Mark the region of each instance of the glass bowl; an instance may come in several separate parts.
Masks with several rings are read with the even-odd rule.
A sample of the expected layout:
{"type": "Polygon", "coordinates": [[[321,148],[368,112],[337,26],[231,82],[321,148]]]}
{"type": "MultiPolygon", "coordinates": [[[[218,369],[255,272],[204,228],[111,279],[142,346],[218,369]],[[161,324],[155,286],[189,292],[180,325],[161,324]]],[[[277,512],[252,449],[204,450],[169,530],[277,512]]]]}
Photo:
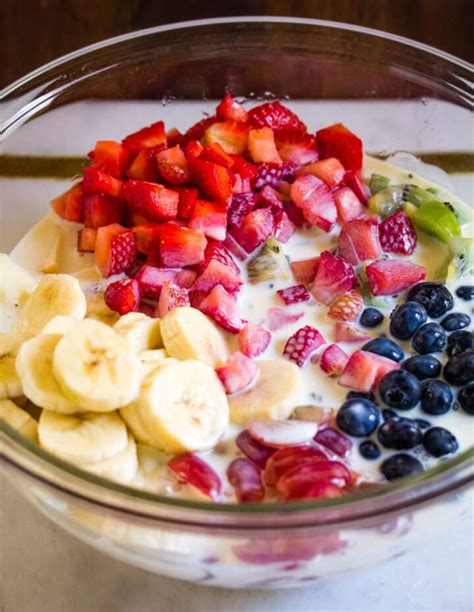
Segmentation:
{"type": "MultiPolygon", "coordinates": [[[[169,127],[190,125],[213,107],[226,89],[247,100],[283,98],[315,129],[335,121],[343,121],[360,134],[370,152],[386,154],[404,150],[452,171],[470,169],[470,65],[447,54],[402,38],[350,25],[301,19],[256,17],[206,20],[169,25],[128,34],[74,52],[35,71],[3,90],[1,109],[2,250],[11,249],[25,231],[47,211],[49,199],[66,188],[64,183],[81,170],[84,154],[97,139],[117,138],[159,118],[169,127]]],[[[468,511],[472,501],[468,485],[472,482],[472,449],[418,476],[400,480],[386,488],[370,488],[339,499],[269,505],[226,505],[171,499],[111,483],[52,457],[0,422],[2,467],[10,481],[49,518],[80,539],[113,556],[156,573],[211,585],[241,588],[301,586],[323,576],[381,562],[403,552],[468,511]]]]}

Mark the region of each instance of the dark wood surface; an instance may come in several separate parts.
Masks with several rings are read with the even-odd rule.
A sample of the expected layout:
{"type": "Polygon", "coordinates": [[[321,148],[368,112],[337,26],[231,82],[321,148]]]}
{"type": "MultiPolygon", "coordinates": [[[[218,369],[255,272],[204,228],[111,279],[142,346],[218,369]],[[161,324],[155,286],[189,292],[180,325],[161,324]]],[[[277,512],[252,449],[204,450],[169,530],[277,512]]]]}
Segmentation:
{"type": "Polygon", "coordinates": [[[333,20],[366,26],[405,36],[442,49],[467,60],[473,60],[474,0],[203,0],[182,0],[176,2],[161,0],[0,0],[0,85],[3,86],[42,64],[81,47],[118,34],[156,25],[189,19],[238,15],[288,15],[333,20]]]}

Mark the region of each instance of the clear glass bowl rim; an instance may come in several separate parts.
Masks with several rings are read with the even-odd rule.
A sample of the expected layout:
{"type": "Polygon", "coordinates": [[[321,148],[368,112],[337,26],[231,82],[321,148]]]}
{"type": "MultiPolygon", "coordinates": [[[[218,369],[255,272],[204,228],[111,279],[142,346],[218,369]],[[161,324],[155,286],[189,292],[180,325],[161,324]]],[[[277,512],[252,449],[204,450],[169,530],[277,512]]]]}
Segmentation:
{"type": "MultiPolygon", "coordinates": [[[[292,526],[338,526],[389,514],[428,503],[435,498],[463,489],[473,481],[474,447],[430,470],[416,476],[401,479],[385,487],[376,488],[330,500],[317,500],[279,504],[220,504],[171,498],[117,484],[84,471],[51,455],[28,440],[0,420],[0,457],[7,464],[58,490],[111,510],[177,524],[211,525],[215,528],[239,528],[273,529],[278,524],[292,526]]],[[[288,17],[250,16],[197,20],[168,24],[136,31],[108,39],[82,48],[63,56],[36,69],[4,88],[0,95],[0,101],[13,100],[19,91],[23,94],[56,76],[57,69],[73,65],[77,61],[105,48],[166,32],[193,28],[245,23],[313,26],[336,29],[371,36],[416,49],[468,71],[472,68],[471,64],[448,53],[407,38],[365,27],[330,21],[288,17]]]]}

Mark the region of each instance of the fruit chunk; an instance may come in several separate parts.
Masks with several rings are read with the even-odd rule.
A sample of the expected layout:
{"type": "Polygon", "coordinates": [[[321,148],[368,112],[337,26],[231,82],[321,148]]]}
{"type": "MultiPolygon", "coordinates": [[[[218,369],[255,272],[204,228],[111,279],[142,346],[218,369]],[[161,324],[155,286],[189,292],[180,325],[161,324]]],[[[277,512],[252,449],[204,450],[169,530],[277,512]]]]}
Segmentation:
{"type": "Polygon", "coordinates": [[[416,247],[417,241],[416,233],[410,220],[403,211],[399,211],[394,214],[384,219],[379,226],[380,243],[383,250],[387,252],[399,253],[405,255],[411,255],[416,247]]]}
{"type": "Polygon", "coordinates": [[[138,311],[141,297],[140,285],[136,279],[122,279],[108,285],[104,293],[104,301],[109,308],[121,315],[138,311]]]}
{"type": "Polygon", "coordinates": [[[229,120],[231,121],[216,122],[206,129],[204,136],[204,142],[207,144],[219,144],[227,154],[241,154],[245,151],[247,143],[249,128],[245,123],[229,120]]]}
{"type": "Polygon", "coordinates": [[[235,227],[232,231],[232,235],[239,244],[248,253],[252,253],[255,249],[266,241],[272,235],[274,227],[274,219],[270,210],[266,208],[254,210],[246,215],[242,221],[240,227],[235,227]]]}
{"type": "Polygon", "coordinates": [[[135,278],[139,283],[144,296],[157,300],[159,297],[163,286],[165,282],[176,282],[177,277],[180,270],[171,268],[160,268],[146,264],[144,264],[136,275],[135,278]]]}
{"type": "Polygon", "coordinates": [[[294,163],[298,165],[304,165],[318,160],[318,153],[316,149],[316,143],[315,139],[312,135],[299,131],[284,129],[276,132],[275,137],[277,149],[280,156],[284,162],[294,163]]]}
{"type": "Polygon", "coordinates": [[[315,257],[307,260],[294,261],[290,263],[291,269],[294,277],[297,281],[305,284],[309,284],[314,280],[318,266],[319,262],[319,257],[315,257]]]}
{"type": "Polygon", "coordinates": [[[128,179],[145,181],[150,182],[158,182],[159,177],[158,176],[157,166],[155,157],[157,150],[161,150],[161,146],[157,148],[159,149],[149,148],[137,150],[125,171],[125,175],[128,179]]]}
{"type": "Polygon", "coordinates": [[[177,193],[161,185],[142,181],[133,181],[131,180],[124,183],[123,193],[126,201],[130,208],[146,217],[149,221],[156,222],[171,220],[176,218],[178,213],[178,203],[179,197],[177,193]]]}
{"type": "Polygon", "coordinates": [[[310,174],[306,174],[297,178],[291,186],[290,194],[292,200],[302,211],[307,222],[328,232],[337,220],[337,210],[332,192],[330,190],[322,180],[310,174]]]}
{"type": "Polygon", "coordinates": [[[287,341],[283,350],[283,356],[297,364],[301,368],[316,350],[325,344],[325,340],[318,330],[310,326],[306,325],[293,334],[287,341]]]}
{"type": "Polygon", "coordinates": [[[353,290],[337,297],[330,303],[328,311],[328,317],[343,321],[352,321],[356,320],[363,307],[364,302],[362,297],[358,291],[353,290]]]}
{"type": "Polygon", "coordinates": [[[166,281],[163,285],[160,295],[156,311],[158,317],[162,318],[169,312],[176,308],[190,306],[189,296],[187,289],[180,287],[172,282],[166,281]]]}
{"type": "Polygon", "coordinates": [[[244,326],[239,333],[239,344],[241,352],[249,358],[254,358],[265,352],[269,345],[272,337],[271,332],[264,328],[249,322],[244,325],[244,326]]]}
{"type": "Polygon", "coordinates": [[[251,436],[261,443],[271,447],[276,448],[301,445],[309,442],[316,434],[318,427],[316,422],[291,420],[255,420],[249,424],[248,429],[251,436]]]}
{"type": "Polygon", "coordinates": [[[234,194],[230,203],[227,214],[229,227],[239,227],[244,219],[252,210],[257,202],[258,196],[252,192],[242,192],[244,193],[234,194]]]}
{"type": "Polygon", "coordinates": [[[123,173],[129,157],[129,153],[121,144],[114,141],[97,141],[94,150],[88,155],[93,159],[94,165],[97,169],[104,173],[119,179],[122,178],[123,173]]]}
{"type": "Polygon", "coordinates": [[[280,210],[274,217],[274,229],[273,233],[276,239],[281,243],[286,243],[291,237],[295,231],[296,228],[294,223],[290,219],[288,215],[284,210],[280,210]]]}
{"type": "Polygon", "coordinates": [[[51,207],[60,217],[68,221],[79,223],[83,222],[84,218],[84,195],[81,183],[80,183],[74,185],[63,194],[57,197],[51,201],[51,207]]]}
{"type": "Polygon", "coordinates": [[[173,224],[165,224],[160,227],[159,233],[160,237],[159,251],[162,264],[167,267],[183,267],[197,264],[203,261],[204,257],[204,253],[207,243],[206,237],[202,232],[185,227],[181,227],[173,224]]]}
{"type": "Polygon", "coordinates": [[[301,169],[301,174],[305,175],[310,174],[322,180],[329,188],[333,189],[339,185],[344,178],[346,173],[344,168],[338,159],[331,157],[308,165],[301,169]]]}
{"type": "Polygon", "coordinates": [[[262,500],[264,496],[264,489],[262,485],[260,473],[256,466],[246,459],[242,458],[238,458],[231,462],[227,469],[227,476],[230,484],[234,487],[237,499],[240,503],[251,502],[258,502],[262,500]]]}
{"type": "Polygon", "coordinates": [[[227,202],[232,195],[232,191],[233,175],[228,169],[211,162],[199,159],[189,159],[189,163],[192,175],[195,182],[202,191],[209,197],[220,201],[227,202]]]}
{"type": "Polygon", "coordinates": [[[88,195],[84,196],[84,224],[86,228],[97,228],[103,226],[121,222],[124,210],[124,202],[114,197],[98,194],[94,195],[88,195]]]}
{"type": "Polygon", "coordinates": [[[130,313],[119,318],[113,327],[114,331],[124,338],[130,348],[138,354],[142,363],[154,360],[159,357],[163,358],[166,354],[164,350],[163,345],[160,328],[160,321],[149,317],[141,313],[130,313]]]}
{"type": "Polygon", "coordinates": [[[156,161],[159,172],[165,181],[174,185],[179,185],[187,183],[191,181],[191,175],[189,170],[188,163],[183,151],[179,145],[160,151],[156,153],[156,161]]]}
{"type": "Polygon", "coordinates": [[[327,461],[328,457],[319,449],[312,446],[297,446],[293,447],[281,448],[271,455],[266,462],[263,478],[266,485],[270,487],[274,486],[283,475],[292,468],[308,464],[309,465],[322,461],[327,461]]]}
{"type": "Polygon", "coordinates": [[[256,378],[258,373],[256,364],[242,353],[237,351],[231,354],[226,363],[216,368],[216,372],[224,387],[227,394],[231,395],[242,391],[251,385],[256,378]]]}
{"type": "Polygon", "coordinates": [[[361,201],[358,199],[353,190],[346,186],[337,188],[333,193],[340,221],[344,224],[359,217],[364,211],[364,207],[361,201]]]}
{"type": "Polygon", "coordinates": [[[297,321],[304,316],[304,312],[292,313],[288,312],[286,309],[282,308],[275,307],[268,310],[268,326],[271,331],[275,331],[285,326],[293,323],[297,321]]]}
{"type": "Polygon", "coordinates": [[[341,493],[339,489],[349,484],[352,479],[350,472],[341,462],[329,461],[320,461],[309,464],[298,465],[286,471],[276,483],[276,488],[280,492],[282,500],[303,499],[307,498],[322,497],[332,498],[340,496],[341,493]]]}
{"type": "Polygon", "coordinates": [[[320,256],[316,274],[311,288],[311,292],[316,300],[324,304],[329,304],[335,297],[345,293],[357,286],[357,279],[353,269],[347,261],[341,257],[332,254],[328,251],[323,251],[320,256]]]}
{"type": "Polygon", "coordinates": [[[122,197],[123,185],[122,181],[100,171],[96,168],[90,166],[85,169],[82,182],[82,189],[85,194],[103,194],[120,198],[122,197]]]}
{"type": "Polygon", "coordinates": [[[301,131],[307,130],[305,124],[299,119],[295,113],[277,101],[262,104],[251,109],[248,113],[248,118],[249,124],[253,127],[268,127],[274,130],[289,129],[301,131]]]}
{"type": "Polygon", "coordinates": [[[284,303],[288,305],[296,303],[309,301],[312,297],[304,285],[296,285],[288,288],[276,291],[281,298],[284,302],[284,303]]]}
{"type": "Polygon", "coordinates": [[[12,401],[8,399],[0,399],[0,417],[11,427],[35,443],[38,444],[38,424],[30,415],[30,414],[18,406],[12,401]]]}
{"type": "Polygon", "coordinates": [[[336,344],[330,344],[324,351],[321,356],[320,366],[323,371],[330,376],[340,376],[343,372],[349,360],[349,356],[336,344]]]}
{"type": "Polygon", "coordinates": [[[327,427],[319,430],[314,439],[317,443],[323,446],[342,458],[345,458],[349,453],[353,445],[351,440],[346,436],[337,430],[331,427],[327,427]]]}
{"type": "Polygon", "coordinates": [[[97,230],[92,228],[83,228],[78,232],[77,249],[80,252],[94,252],[97,234],[97,230]]]}
{"type": "Polygon", "coordinates": [[[282,164],[283,161],[279,155],[276,147],[273,130],[267,127],[265,127],[258,129],[251,129],[248,134],[248,139],[247,146],[252,160],[257,163],[263,163],[282,164]]]}
{"type": "Polygon", "coordinates": [[[199,191],[195,188],[189,187],[176,187],[175,190],[178,194],[178,217],[182,219],[189,219],[192,215],[199,191]]]}
{"type": "Polygon", "coordinates": [[[188,453],[173,458],[167,463],[168,467],[178,478],[180,482],[188,484],[196,488],[202,493],[216,502],[221,501],[222,491],[222,483],[217,473],[204,461],[195,455],[188,453]]]}
{"type": "Polygon", "coordinates": [[[245,108],[232,97],[229,91],[227,91],[222,100],[216,108],[216,117],[221,121],[238,121],[247,122],[248,114],[245,108]]]}
{"type": "Polygon", "coordinates": [[[189,227],[202,232],[207,236],[220,241],[224,240],[226,236],[227,220],[227,204],[223,202],[213,202],[197,199],[189,223],[189,227]]]}
{"type": "Polygon", "coordinates": [[[258,166],[254,181],[254,188],[258,190],[267,185],[276,188],[280,185],[281,181],[288,180],[293,177],[296,166],[291,163],[282,164],[280,163],[260,163],[258,166]]]}
{"type": "Polygon", "coordinates": [[[335,338],[337,342],[359,342],[361,341],[370,340],[370,336],[368,336],[365,332],[361,330],[357,327],[345,321],[337,321],[335,325],[335,338]]]}
{"type": "Polygon", "coordinates": [[[122,145],[128,149],[132,150],[155,147],[162,145],[166,145],[166,137],[164,129],[164,124],[162,121],[158,121],[129,135],[122,140],[122,145]]]}
{"type": "Polygon", "coordinates": [[[318,131],[316,135],[318,150],[323,157],[337,157],[347,170],[359,171],[362,167],[363,149],[362,141],[342,124],[338,123],[318,131]]]}
{"type": "Polygon", "coordinates": [[[367,277],[371,293],[375,296],[380,295],[391,295],[399,293],[409,288],[413,285],[423,280],[426,276],[426,268],[408,261],[394,260],[381,260],[368,265],[366,269],[367,277]]]}
{"type": "Polygon", "coordinates": [[[370,196],[370,191],[366,184],[363,182],[357,173],[351,170],[348,170],[345,175],[344,179],[344,183],[354,192],[356,196],[362,204],[366,205],[370,196]]]}
{"type": "Polygon", "coordinates": [[[353,265],[357,266],[364,261],[378,259],[382,254],[382,249],[380,245],[378,225],[370,219],[356,219],[346,223],[343,227],[340,233],[338,251],[339,255],[353,265]]]}
{"type": "Polygon", "coordinates": [[[350,358],[342,375],[339,381],[340,385],[363,392],[368,392],[375,388],[386,373],[399,368],[399,364],[388,358],[372,353],[360,350],[355,352],[350,358]]]}
{"type": "Polygon", "coordinates": [[[196,279],[191,288],[192,291],[202,291],[207,292],[213,289],[215,286],[220,285],[230,293],[238,292],[243,283],[239,276],[232,267],[216,258],[212,258],[202,272],[196,279]]]}
{"type": "Polygon", "coordinates": [[[225,290],[221,285],[217,285],[212,290],[207,297],[204,298],[199,305],[200,310],[215,320],[217,324],[230,333],[238,333],[243,325],[242,321],[239,314],[237,303],[234,297],[225,290]]]}
{"type": "Polygon", "coordinates": [[[95,251],[95,263],[101,274],[105,277],[125,272],[130,269],[136,259],[136,238],[133,231],[118,224],[112,224],[98,228],[95,251]]]}
{"type": "Polygon", "coordinates": [[[410,214],[411,219],[418,229],[434,236],[443,242],[448,243],[450,239],[461,236],[461,231],[459,222],[455,215],[446,204],[435,200],[433,201],[424,203],[410,214]]]}
{"type": "Polygon", "coordinates": [[[238,435],[236,439],[236,445],[248,459],[260,469],[264,469],[269,458],[274,454],[276,449],[266,446],[252,437],[247,429],[243,429],[238,435]]]}

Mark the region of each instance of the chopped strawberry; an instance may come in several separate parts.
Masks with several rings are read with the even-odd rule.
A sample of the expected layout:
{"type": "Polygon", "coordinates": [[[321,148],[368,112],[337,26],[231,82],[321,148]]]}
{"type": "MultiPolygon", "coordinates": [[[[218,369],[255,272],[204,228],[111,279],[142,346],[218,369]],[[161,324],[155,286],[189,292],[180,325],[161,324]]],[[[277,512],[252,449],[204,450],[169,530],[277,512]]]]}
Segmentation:
{"type": "Polygon", "coordinates": [[[251,129],[248,134],[248,140],[247,144],[248,150],[253,161],[257,163],[260,162],[264,163],[281,164],[284,162],[279,155],[276,146],[272,129],[268,127],[264,127],[259,129],[251,129]]]}
{"type": "Polygon", "coordinates": [[[100,194],[84,195],[84,224],[86,228],[95,228],[116,223],[121,223],[124,210],[124,202],[114,197],[100,194]]]}
{"type": "Polygon", "coordinates": [[[382,250],[379,239],[379,231],[377,223],[374,223],[372,219],[355,219],[346,223],[341,230],[339,237],[338,254],[353,265],[358,265],[365,261],[377,259],[382,255],[382,250]]]}
{"type": "Polygon", "coordinates": [[[298,165],[303,165],[317,161],[319,156],[316,147],[316,140],[312,135],[299,131],[284,129],[276,132],[275,139],[278,152],[283,161],[294,163],[298,165]]]}
{"type": "Polygon", "coordinates": [[[78,232],[77,249],[80,252],[94,252],[97,235],[96,229],[90,228],[83,228],[78,232]]]}
{"type": "Polygon", "coordinates": [[[274,130],[280,130],[284,129],[302,131],[306,131],[306,126],[298,117],[295,113],[277,101],[262,104],[251,109],[248,114],[248,120],[250,125],[257,128],[264,127],[268,127],[274,130]]]}
{"type": "Polygon", "coordinates": [[[296,322],[302,317],[305,316],[303,312],[294,313],[288,312],[285,308],[273,307],[268,310],[268,326],[271,331],[276,331],[286,326],[296,322]]]}
{"type": "Polygon", "coordinates": [[[397,369],[401,366],[394,361],[385,357],[366,351],[358,350],[351,356],[339,381],[340,385],[359,391],[368,392],[375,388],[381,378],[386,372],[397,369]]]}
{"type": "Polygon", "coordinates": [[[125,182],[123,191],[126,202],[132,209],[142,214],[150,221],[156,222],[170,220],[176,218],[178,213],[178,195],[175,191],[168,189],[162,185],[140,181],[130,181],[125,182]]]}
{"type": "Polygon", "coordinates": [[[200,274],[206,269],[211,260],[216,259],[230,268],[236,276],[240,276],[240,271],[228,249],[224,245],[223,243],[212,239],[209,239],[205,250],[204,259],[199,265],[195,266],[196,271],[200,274]]]}
{"type": "Polygon", "coordinates": [[[166,281],[163,285],[162,289],[160,293],[159,300],[156,309],[156,313],[159,318],[163,318],[166,314],[176,308],[190,306],[190,302],[187,289],[180,287],[172,282],[166,281]]]}
{"type": "Polygon", "coordinates": [[[173,188],[178,194],[178,217],[181,219],[188,220],[192,215],[196,201],[198,197],[199,193],[198,189],[191,187],[184,187],[178,186],[173,188]]]}
{"type": "Polygon", "coordinates": [[[183,146],[183,150],[187,159],[198,158],[203,151],[203,147],[198,140],[191,140],[186,142],[181,146],[183,146]]]}
{"type": "Polygon", "coordinates": [[[155,257],[159,256],[159,250],[160,232],[161,224],[146,223],[132,227],[136,237],[137,250],[145,255],[155,257]]]}
{"type": "Polygon", "coordinates": [[[256,363],[238,351],[231,354],[225,364],[216,368],[216,372],[225,389],[226,393],[230,395],[240,392],[250,386],[257,376],[258,371],[256,363]]]}
{"type": "Polygon", "coordinates": [[[246,252],[229,232],[228,232],[225,240],[223,244],[235,257],[241,261],[245,261],[248,256],[247,252],[246,252]]]}
{"type": "Polygon", "coordinates": [[[323,157],[337,157],[347,170],[359,171],[362,167],[363,153],[363,148],[362,141],[342,124],[339,123],[320,130],[316,134],[318,150],[323,157]]]}
{"type": "Polygon", "coordinates": [[[119,179],[123,178],[123,173],[129,158],[129,152],[120,143],[113,141],[97,141],[94,150],[88,155],[93,159],[94,167],[104,173],[119,179]]]}
{"type": "Polygon", "coordinates": [[[234,121],[225,121],[221,122],[216,122],[205,130],[203,142],[208,145],[214,143],[218,143],[227,154],[242,154],[246,149],[248,141],[249,129],[246,123],[234,121]]]}
{"type": "Polygon", "coordinates": [[[312,297],[304,285],[300,284],[301,285],[297,285],[276,291],[281,298],[284,302],[284,303],[288,305],[296,303],[309,301],[312,297]]]}
{"type": "Polygon", "coordinates": [[[317,443],[323,446],[335,454],[342,458],[346,458],[353,446],[352,441],[345,435],[339,431],[331,427],[327,427],[319,430],[314,439],[317,443]]]}
{"type": "Polygon", "coordinates": [[[288,447],[292,447],[305,444],[312,440],[318,430],[318,426],[314,421],[292,420],[255,420],[249,423],[248,429],[251,436],[261,443],[274,448],[288,447]]]}
{"type": "Polygon", "coordinates": [[[325,344],[325,340],[318,330],[308,325],[306,325],[293,334],[287,341],[283,350],[283,356],[297,364],[301,368],[316,350],[325,344]]]}
{"type": "Polygon", "coordinates": [[[161,268],[147,264],[144,264],[137,273],[135,277],[139,283],[144,296],[153,299],[158,300],[160,296],[162,288],[166,282],[178,284],[177,279],[180,269],[178,268],[161,268]]]}
{"type": "Polygon", "coordinates": [[[84,195],[81,183],[77,183],[64,193],[51,201],[51,207],[60,217],[68,221],[79,223],[82,223],[84,219],[84,195]]]}
{"type": "Polygon", "coordinates": [[[356,320],[364,305],[363,299],[359,292],[355,290],[352,290],[342,295],[338,296],[330,303],[328,311],[328,316],[333,319],[344,321],[352,321],[356,320]]]}
{"type": "Polygon", "coordinates": [[[404,291],[413,285],[425,279],[427,271],[425,267],[416,264],[409,261],[395,260],[380,260],[369,265],[366,268],[367,277],[370,290],[374,296],[381,295],[393,295],[404,291]]]}
{"type": "Polygon", "coordinates": [[[250,162],[245,159],[241,155],[229,154],[233,161],[233,172],[238,175],[240,175],[242,179],[254,179],[257,173],[257,168],[254,164],[250,162]]]}
{"type": "Polygon", "coordinates": [[[148,219],[139,213],[130,209],[126,207],[125,212],[123,218],[123,225],[130,228],[135,229],[135,226],[148,225],[158,225],[149,223],[148,219]]]}
{"type": "Polygon", "coordinates": [[[291,237],[294,233],[296,229],[295,224],[289,219],[288,215],[285,210],[281,210],[277,212],[274,218],[274,229],[273,233],[276,239],[281,243],[286,243],[291,237]]]}
{"type": "Polygon", "coordinates": [[[156,153],[162,148],[147,148],[136,151],[135,156],[129,164],[125,171],[125,174],[128,179],[152,182],[158,182],[158,173],[156,161],[156,153]]]}
{"type": "Polygon", "coordinates": [[[242,179],[239,174],[234,174],[234,183],[232,189],[233,194],[238,194],[242,193],[249,192],[251,188],[250,179],[242,179]]]}
{"type": "Polygon", "coordinates": [[[104,293],[104,301],[109,308],[122,316],[128,313],[138,311],[141,297],[139,283],[134,279],[122,279],[108,285],[104,293]]]}
{"type": "Polygon", "coordinates": [[[258,164],[254,182],[254,186],[257,190],[262,189],[266,184],[276,189],[282,181],[293,179],[296,167],[294,164],[288,164],[262,163],[258,164]]]}
{"type": "Polygon", "coordinates": [[[95,253],[95,264],[104,277],[125,272],[132,267],[136,259],[137,250],[136,245],[136,238],[133,231],[118,224],[113,224],[98,228],[97,235],[95,253]]]}
{"type": "Polygon", "coordinates": [[[215,320],[217,324],[230,333],[238,333],[243,326],[238,310],[236,299],[221,286],[217,285],[212,290],[207,297],[202,300],[199,306],[200,310],[215,320]]]}
{"type": "Polygon", "coordinates": [[[262,354],[268,347],[271,341],[272,333],[264,328],[248,321],[239,333],[239,344],[241,352],[249,358],[254,358],[262,354]]]}
{"type": "Polygon", "coordinates": [[[227,226],[227,204],[224,202],[213,202],[197,199],[194,208],[189,224],[190,228],[201,231],[207,236],[221,241],[225,239],[227,226]]]}
{"type": "Polygon", "coordinates": [[[303,211],[292,202],[285,205],[285,211],[287,215],[290,220],[295,226],[300,228],[305,226],[306,222],[304,216],[303,211]]]}
{"type": "Polygon", "coordinates": [[[199,159],[212,162],[230,169],[234,166],[234,161],[232,157],[228,154],[225,151],[222,147],[218,142],[214,142],[206,146],[205,146],[199,157],[199,159]]]}
{"type": "Polygon", "coordinates": [[[194,308],[199,309],[201,302],[207,297],[208,293],[209,292],[201,291],[190,291],[189,294],[191,305],[194,308]]]}
{"type": "Polygon", "coordinates": [[[156,303],[152,301],[144,299],[142,299],[139,306],[138,311],[139,312],[151,318],[156,318],[155,312],[156,308],[156,303]]]}
{"type": "Polygon", "coordinates": [[[232,191],[233,175],[228,169],[214,163],[199,159],[190,159],[189,163],[192,175],[196,184],[210,198],[222,201],[227,202],[232,195],[232,191]]]}
{"type": "Polygon", "coordinates": [[[335,338],[337,342],[355,342],[366,341],[372,338],[369,336],[359,328],[345,321],[337,321],[335,325],[335,338]]]}
{"type": "Polygon", "coordinates": [[[333,189],[339,185],[344,178],[345,174],[345,170],[339,160],[333,157],[331,157],[308,165],[303,167],[300,172],[301,175],[311,174],[322,180],[329,188],[333,189]]]}
{"type": "Polygon", "coordinates": [[[197,274],[194,270],[188,269],[183,269],[178,272],[176,278],[175,282],[179,287],[183,287],[189,290],[197,278],[197,274]]]}
{"type": "Polygon", "coordinates": [[[412,255],[417,243],[417,238],[415,230],[411,221],[404,212],[400,210],[386,218],[381,222],[379,227],[380,237],[380,241],[382,248],[385,252],[391,252],[406,255],[412,255]]]}
{"type": "Polygon", "coordinates": [[[257,208],[270,208],[274,215],[279,211],[283,210],[283,196],[277,191],[273,188],[267,185],[258,193],[257,208]]]}
{"type": "Polygon", "coordinates": [[[260,472],[256,466],[247,459],[243,458],[237,458],[230,463],[227,469],[227,477],[231,485],[234,487],[237,499],[240,503],[251,502],[259,502],[264,498],[265,492],[261,480],[260,472]]]}
{"type": "Polygon", "coordinates": [[[333,193],[338,213],[338,217],[343,224],[359,217],[364,211],[364,207],[360,200],[357,197],[352,189],[346,186],[337,188],[333,193]]]}
{"type": "Polygon", "coordinates": [[[185,133],[183,139],[186,142],[193,141],[198,141],[203,137],[206,130],[217,121],[215,116],[210,117],[206,117],[202,119],[189,128],[185,133]]]}
{"type": "Polygon", "coordinates": [[[369,197],[370,197],[370,191],[366,184],[364,183],[356,172],[352,170],[348,170],[345,175],[344,182],[347,186],[353,190],[356,196],[362,204],[366,205],[369,197]]]}
{"type": "Polygon", "coordinates": [[[191,179],[191,175],[189,170],[188,163],[183,151],[179,145],[174,146],[176,147],[166,149],[158,152],[156,155],[156,162],[160,174],[165,181],[173,185],[178,185],[188,183],[191,179]]]}
{"type": "Polygon", "coordinates": [[[309,284],[314,281],[318,267],[319,261],[319,257],[316,257],[308,259],[290,262],[290,266],[292,270],[294,278],[300,283],[309,284]]]}
{"type": "Polygon", "coordinates": [[[236,445],[249,460],[257,467],[261,470],[264,469],[267,462],[271,456],[275,453],[276,449],[264,445],[253,438],[250,434],[247,429],[243,429],[238,435],[236,439],[236,445]]]}
{"type": "Polygon", "coordinates": [[[163,121],[158,121],[147,127],[145,127],[136,132],[129,135],[122,140],[122,145],[128,149],[134,151],[138,149],[156,147],[160,145],[166,145],[166,138],[163,121]]]}
{"type": "Polygon", "coordinates": [[[321,356],[320,366],[323,371],[330,376],[340,376],[346,367],[349,357],[337,344],[330,344],[324,351],[321,356]]]}
{"type": "Polygon", "coordinates": [[[212,258],[202,272],[196,279],[192,286],[192,291],[203,291],[208,292],[218,285],[222,286],[228,293],[235,293],[239,291],[243,282],[233,268],[216,258],[212,258]]]}
{"type": "Polygon", "coordinates": [[[258,197],[257,195],[251,192],[246,192],[244,193],[234,194],[230,203],[227,215],[229,227],[240,227],[243,219],[247,214],[251,212],[256,204],[258,197]]]}
{"type": "Polygon", "coordinates": [[[295,180],[291,187],[291,199],[298,207],[302,209],[303,215],[307,222],[327,232],[331,229],[333,225],[337,220],[337,211],[333,195],[330,190],[323,181],[312,175],[309,174],[301,176],[295,180]]]}
{"type": "Polygon", "coordinates": [[[103,194],[121,198],[123,190],[123,185],[122,181],[102,172],[96,168],[90,166],[85,169],[82,184],[82,189],[85,194],[103,194]]]}
{"type": "Polygon", "coordinates": [[[207,243],[205,235],[201,232],[185,227],[180,227],[170,223],[168,224],[163,224],[160,229],[160,240],[159,251],[162,264],[167,267],[181,267],[194,265],[203,261],[204,257],[204,253],[207,243]]]}
{"type": "Polygon", "coordinates": [[[316,274],[311,288],[311,292],[318,302],[328,305],[336,296],[344,294],[357,286],[357,279],[353,269],[348,262],[344,259],[327,251],[323,251],[320,256],[316,274]]]}
{"type": "Polygon", "coordinates": [[[205,462],[197,456],[191,453],[182,454],[174,457],[168,462],[167,466],[177,477],[179,482],[188,484],[196,488],[202,493],[216,502],[220,501],[222,496],[222,483],[220,478],[216,472],[205,462]]]}
{"type": "Polygon", "coordinates": [[[181,143],[183,139],[183,136],[179,130],[175,128],[171,128],[167,133],[166,131],[166,138],[167,146],[169,147],[173,147],[178,144],[182,144],[181,143]]]}
{"type": "Polygon", "coordinates": [[[216,116],[219,121],[233,121],[246,122],[248,118],[248,113],[246,109],[231,96],[230,92],[227,91],[223,99],[216,108],[216,116]]]}
{"type": "Polygon", "coordinates": [[[247,253],[253,252],[256,248],[262,244],[272,235],[274,227],[274,219],[270,210],[267,208],[254,210],[245,216],[241,223],[240,227],[235,227],[231,232],[236,241],[242,246],[247,253]]]}

